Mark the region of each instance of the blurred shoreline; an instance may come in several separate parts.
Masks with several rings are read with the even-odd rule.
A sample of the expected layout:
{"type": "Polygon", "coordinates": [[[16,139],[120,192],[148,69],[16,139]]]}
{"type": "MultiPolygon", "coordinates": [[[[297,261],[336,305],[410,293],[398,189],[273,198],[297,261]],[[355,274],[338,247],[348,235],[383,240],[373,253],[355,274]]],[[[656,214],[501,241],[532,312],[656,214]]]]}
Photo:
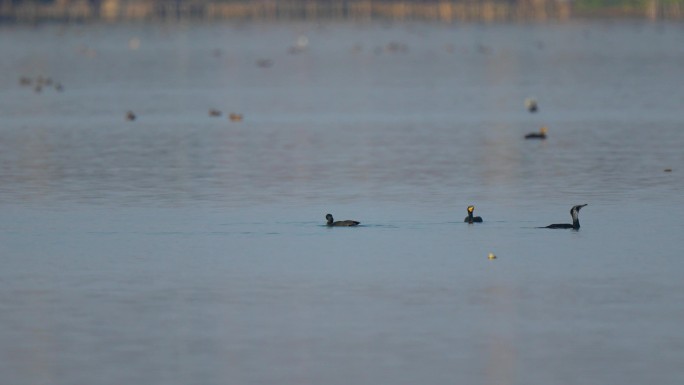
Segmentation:
{"type": "Polygon", "coordinates": [[[684,0],[517,0],[447,1],[372,1],[368,0],[348,1],[287,1],[173,0],[20,0],[0,0],[0,22],[81,21],[106,21],[110,22],[156,20],[348,20],[356,21],[373,20],[403,20],[451,22],[462,21],[494,22],[503,21],[541,21],[596,17],[632,18],[652,20],[684,20],[684,0]]]}

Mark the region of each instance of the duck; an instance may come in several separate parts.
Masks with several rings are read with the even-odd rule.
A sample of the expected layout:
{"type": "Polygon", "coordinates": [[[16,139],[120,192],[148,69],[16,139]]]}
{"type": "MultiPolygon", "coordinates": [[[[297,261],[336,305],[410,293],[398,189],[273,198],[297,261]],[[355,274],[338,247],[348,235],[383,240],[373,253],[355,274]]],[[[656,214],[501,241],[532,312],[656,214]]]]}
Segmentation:
{"type": "Polygon", "coordinates": [[[333,216],[330,214],[326,214],[327,226],[332,227],[348,227],[357,226],[361,223],[360,222],[352,220],[334,221],[333,216]]]}
{"type": "Polygon", "coordinates": [[[539,132],[537,133],[529,133],[525,135],[525,139],[546,139],[546,136],[548,129],[546,126],[542,126],[539,132]]]}

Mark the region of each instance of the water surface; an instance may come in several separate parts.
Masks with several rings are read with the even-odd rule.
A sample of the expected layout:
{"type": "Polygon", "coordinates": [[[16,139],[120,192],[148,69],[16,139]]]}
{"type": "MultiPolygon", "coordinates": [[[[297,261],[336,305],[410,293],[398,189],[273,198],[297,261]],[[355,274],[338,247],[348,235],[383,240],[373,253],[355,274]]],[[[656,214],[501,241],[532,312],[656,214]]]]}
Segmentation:
{"type": "Polygon", "coordinates": [[[0,26],[0,260],[0,371],[12,384],[274,384],[455,384],[680,384],[683,380],[684,341],[681,331],[684,262],[678,257],[683,233],[684,108],[684,30],[681,25],[632,22],[577,22],[565,24],[478,25],[342,23],[26,26],[0,26]],[[50,76],[64,85],[64,92],[19,86],[19,76],[50,76]],[[569,207],[583,203],[580,231],[549,230],[538,227],[570,220],[569,207]],[[357,229],[323,227],[327,213],[363,222],[357,229]],[[470,203],[486,222],[472,226],[461,222],[470,203]],[[547,141],[524,141],[522,135],[548,125],[547,141]],[[528,114],[522,102],[532,95],[540,101],[540,112],[528,114]],[[229,122],[228,112],[244,113],[242,123],[229,122]],[[309,40],[304,50],[291,50],[302,35],[309,40]],[[210,107],[224,111],[222,118],[208,117],[210,107]],[[128,109],[138,114],[134,123],[124,120],[128,109]]]}

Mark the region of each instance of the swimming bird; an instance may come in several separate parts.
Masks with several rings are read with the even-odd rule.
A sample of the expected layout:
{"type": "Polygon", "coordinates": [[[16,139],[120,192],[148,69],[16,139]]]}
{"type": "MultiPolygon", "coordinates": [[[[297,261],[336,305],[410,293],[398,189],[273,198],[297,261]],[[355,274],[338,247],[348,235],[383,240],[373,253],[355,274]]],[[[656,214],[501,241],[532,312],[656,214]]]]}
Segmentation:
{"type": "Polygon", "coordinates": [[[579,230],[580,226],[579,222],[578,217],[579,212],[582,207],[587,206],[587,204],[584,204],[573,206],[570,212],[573,222],[572,224],[562,223],[564,224],[552,224],[548,226],[541,228],[562,229],[568,229],[579,230]]]}
{"type": "Polygon", "coordinates": [[[484,221],[483,220],[480,216],[473,217],[473,212],[475,207],[471,205],[467,207],[468,216],[464,218],[464,222],[471,223],[475,223],[475,222],[479,223],[484,221]]]}
{"type": "Polygon", "coordinates": [[[536,99],[532,98],[526,98],[524,102],[526,108],[529,112],[533,113],[537,111],[538,109],[538,105],[536,99]]]}
{"type": "Polygon", "coordinates": [[[335,221],[334,220],[332,215],[327,213],[326,218],[327,222],[327,226],[349,227],[354,226],[356,226],[360,224],[360,222],[351,220],[335,221]]]}
{"type": "Polygon", "coordinates": [[[530,133],[526,135],[525,134],[525,139],[546,139],[546,134],[548,130],[546,126],[542,126],[539,132],[537,133],[530,133]]]}
{"type": "Polygon", "coordinates": [[[239,122],[243,120],[243,115],[238,113],[230,113],[229,116],[229,120],[235,122],[239,122]]]}
{"type": "Polygon", "coordinates": [[[126,114],[126,120],[130,121],[134,121],[136,119],[136,115],[131,111],[128,111],[126,114]]]}

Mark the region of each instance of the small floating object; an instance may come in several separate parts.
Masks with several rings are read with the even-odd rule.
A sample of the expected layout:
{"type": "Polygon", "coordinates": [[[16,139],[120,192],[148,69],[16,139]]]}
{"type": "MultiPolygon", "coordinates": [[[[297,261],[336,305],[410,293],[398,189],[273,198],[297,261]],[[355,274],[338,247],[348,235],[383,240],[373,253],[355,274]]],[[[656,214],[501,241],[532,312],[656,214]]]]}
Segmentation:
{"type": "Polygon", "coordinates": [[[529,112],[533,113],[537,111],[538,109],[538,104],[535,98],[526,98],[524,102],[525,106],[525,107],[529,112]]]}
{"type": "Polygon", "coordinates": [[[130,50],[138,50],[141,46],[141,42],[140,38],[136,37],[131,37],[128,42],[128,46],[130,50]]]}
{"type": "Polygon", "coordinates": [[[664,172],[672,172],[672,169],[671,168],[668,168],[664,169],[664,172]]]}
{"type": "Polygon", "coordinates": [[[408,45],[404,43],[400,42],[393,41],[386,44],[384,50],[389,53],[400,53],[407,52],[408,50],[408,45]]]}
{"type": "Polygon", "coordinates": [[[546,135],[548,130],[546,126],[542,126],[539,132],[537,133],[530,133],[526,135],[525,134],[525,139],[546,139],[546,135]]]}
{"type": "Polygon", "coordinates": [[[257,66],[258,66],[262,68],[268,68],[272,67],[273,63],[273,61],[269,59],[260,59],[256,61],[257,66]]]}
{"type": "Polygon", "coordinates": [[[230,113],[229,116],[229,120],[235,122],[239,122],[243,120],[243,115],[238,113],[230,113]]]}
{"type": "Polygon", "coordinates": [[[491,260],[497,259],[496,255],[493,253],[489,253],[488,255],[488,259],[491,260]]]}
{"type": "Polygon", "coordinates": [[[219,110],[211,108],[210,110],[209,108],[209,116],[214,117],[218,117],[222,115],[222,112],[219,110]]]}
{"type": "Polygon", "coordinates": [[[136,115],[131,111],[128,111],[126,114],[126,120],[130,121],[134,121],[136,119],[136,115]]]}
{"type": "Polygon", "coordinates": [[[64,88],[63,87],[61,83],[57,82],[54,85],[55,90],[59,92],[62,92],[64,88]]]}
{"type": "Polygon", "coordinates": [[[19,80],[19,84],[22,86],[30,86],[32,83],[32,79],[28,77],[24,76],[21,76],[19,80]]]}
{"type": "Polygon", "coordinates": [[[302,35],[297,38],[297,39],[294,45],[289,48],[288,51],[291,54],[295,54],[303,52],[307,49],[309,42],[308,36],[302,35]]]}

